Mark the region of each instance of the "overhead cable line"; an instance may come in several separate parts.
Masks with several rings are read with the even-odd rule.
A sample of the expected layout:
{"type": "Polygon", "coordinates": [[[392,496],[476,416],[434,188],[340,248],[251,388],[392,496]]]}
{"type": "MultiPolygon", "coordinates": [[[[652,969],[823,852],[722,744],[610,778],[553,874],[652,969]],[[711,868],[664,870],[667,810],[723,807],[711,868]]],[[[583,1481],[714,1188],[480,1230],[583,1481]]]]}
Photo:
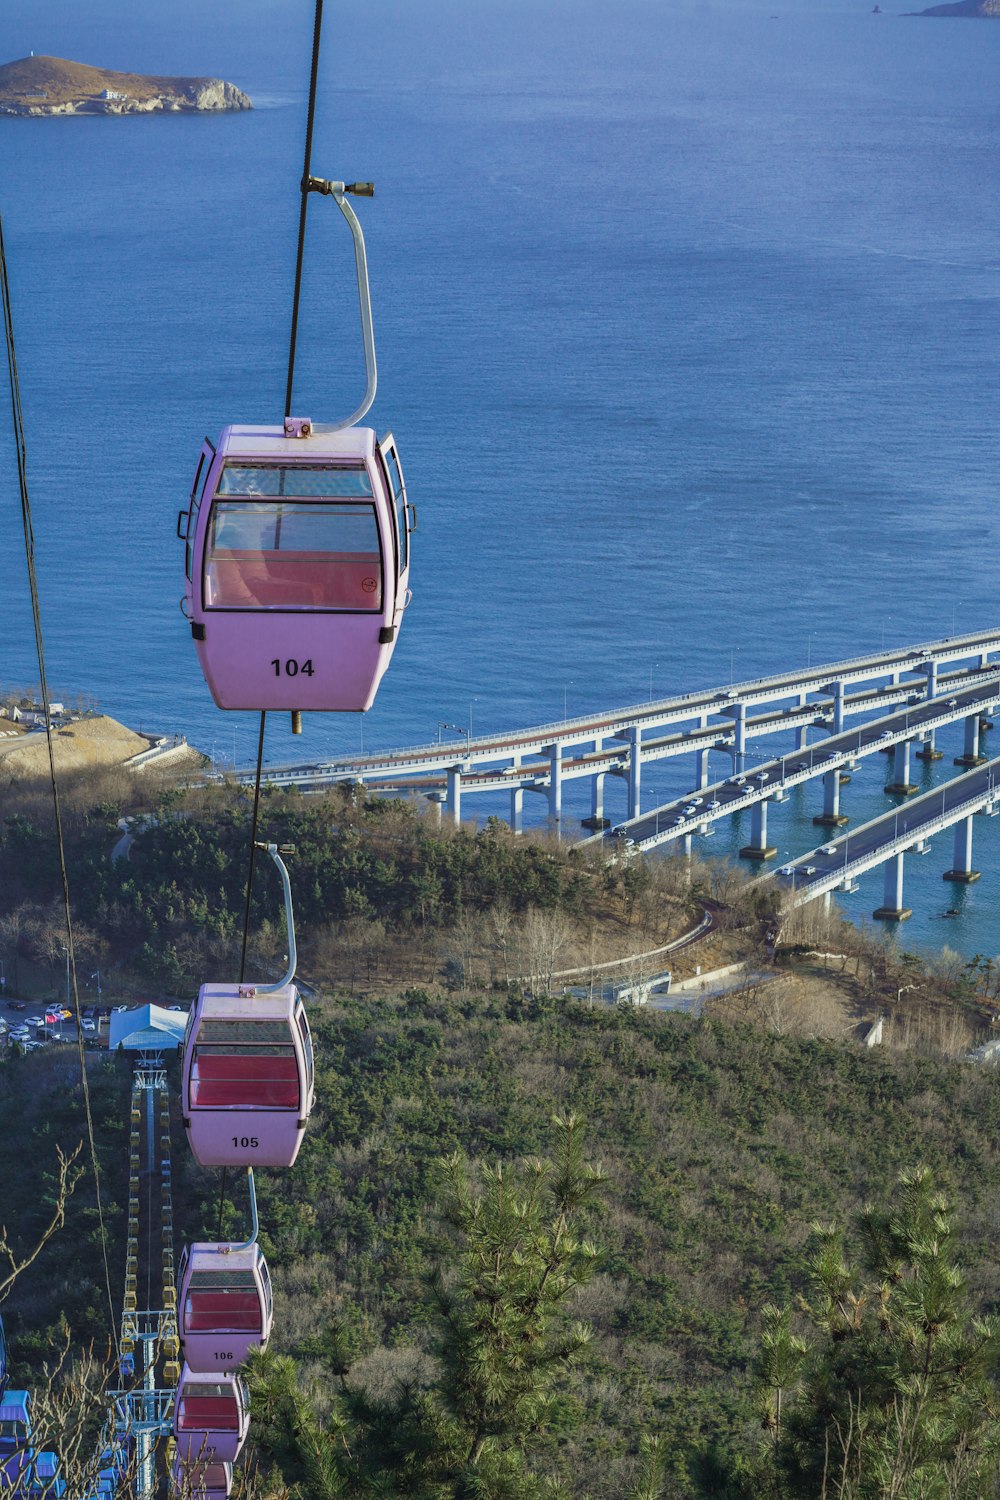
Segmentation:
{"type": "Polygon", "coordinates": [[[12,311],[2,219],[0,214],[0,295],[2,302],[22,520],[41,697],[44,716],[67,945],[67,954],[71,972],[73,1005],[77,1029],[77,1044],[91,1163],[93,1173],[106,1287],[111,1323],[117,1351],[118,1339],[112,1294],[106,1230],[103,1213],[100,1178],[83,1041],[67,865],[57,778],[55,768],[50,701],[48,692],[38,586],[35,565],[35,549],[26,464],[26,448],[16,355],[12,311]]]}
{"type": "MultiPolygon", "coordinates": [[[[311,174],[311,159],[318,85],[318,75],[323,13],[323,0],[316,0],[315,9],[303,167],[300,188],[300,206],[285,398],[285,417],[290,417],[292,401],[309,194],[314,190],[311,174]]],[[[248,862],[239,982],[244,983],[245,976],[254,876],[254,864],[258,830],[260,792],[266,719],[266,711],[261,711],[248,862]]]]}

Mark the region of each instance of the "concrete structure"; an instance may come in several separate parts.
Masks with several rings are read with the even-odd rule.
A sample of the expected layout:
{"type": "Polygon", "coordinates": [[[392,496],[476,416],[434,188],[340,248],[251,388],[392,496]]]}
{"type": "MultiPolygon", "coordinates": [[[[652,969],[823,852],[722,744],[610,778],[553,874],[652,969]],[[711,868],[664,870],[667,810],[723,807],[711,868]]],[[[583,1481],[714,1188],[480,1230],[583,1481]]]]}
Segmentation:
{"type": "Polygon", "coordinates": [[[856,877],[879,866],[885,866],[883,901],[873,914],[878,920],[901,921],[911,914],[904,901],[905,858],[910,854],[930,854],[933,835],[954,828],[953,868],[943,871],[943,879],[967,882],[979,878],[972,866],[972,834],[974,814],[996,815],[1000,808],[1000,756],[810,852],[785,865],[776,877],[787,890],[786,904],[796,908],[839,889],[852,889],[856,877]]]}
{"type": "MultiPolygon", "coordinates": [[[[455,823],[462,817],[463,797],[501,792],[510,797],[510,822],[517,829],[523,821],[523,791],[535,791],[547,796],[549,821],[556,830],[565,832],[563,806],[566,783],[583,778],[591,783],[591,812],[584,825],[598,833],[606,822],[606,777],[611,776],[625,783],[628,823],[641,816],[642,768],[656,761],[690,755],[694,787],[700,792],[710,786],[710,756],[723,754],[728,773],[743,772],[753,740],[792,731],[803,754],[814,731],[835,739],[849,732],[848,723],[910,708],[909,721],[897,738],[932,744],[935,728],[956,718],[977,716],[992,698],[988,691],[968,698],[969,691],[996,683],[1000,674],[1000,631],[987,631],[907,647],[525,729],[483,736],[464,735],[459,745],[441,743],[329,761],[269,767],[268,782],[306,788],[350,782],[434,798],[446,792],[445,813],[455,823]],[[928,717],[917,708],[933,701],[936,711],[928,717]],[[949,709],[949,698],[961,696],[962,705],[949,709]]],[[[244,768],[236,779],[252,783],[256,771],[244,768]]]]}

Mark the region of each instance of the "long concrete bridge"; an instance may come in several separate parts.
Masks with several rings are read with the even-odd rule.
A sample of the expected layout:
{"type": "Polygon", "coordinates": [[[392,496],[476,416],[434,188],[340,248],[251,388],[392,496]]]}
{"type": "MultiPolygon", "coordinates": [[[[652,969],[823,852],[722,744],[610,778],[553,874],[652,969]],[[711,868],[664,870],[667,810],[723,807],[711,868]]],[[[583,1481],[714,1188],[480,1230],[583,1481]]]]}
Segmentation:
{"type": "MultiPolygon", "coordinates": [[[[605,830],[604,793],[608,775],[627,784],[626,832],[641,817],[642,769],[654,762],[687,755],[693,759],[692,794],[704,796],[697,820],[667,834],[668,804],[662,808],[652,841],[693,831],[710,821],[706,789],[711,788],[710,756],[723,754],[731,774],[745,774],[752,741],[794,731],[798,753],[781,761],[804,763],[813,774],[834,769],[817,758],[846,733],[849,719],[861,720],[853,754],[864,753],[873,721],[903,711],[902,725],[876,727],[898,745],[922,737],[921,755],[936,756],[935,730],[956,719],[966,718],[966,755],[978,756],[979,713],[996,698],[1000,666],[1000,629],[928,642],[599,713],[502,733],[335,760],[268,767],[268,781],[307,789],[347,781],[429,797],[454,823],[461,821],[463,801],[473,795],[504,793],[510,797],[510,826],[521,832],[525,791],[546,797],[548,822],[558,836],[563,833],[563,788],[568,781],[588,779],[591,787],[589,829],[605,830]],[[922,703],[931,711],[918,725],[917,706],[922,703]],[[811,733],[824,735],[824,741],[809,746],[811,733]]],[[[721,781],[714,784],[720,802],[738,800],[741,807],[777,799],[775,788],[759,781],[737,799],[723,796],[721,781]]],[[[785,765],[785,787],[810,775],[785,765]]],[[[252,768],[236,773],[241,781],[253,782],[252,768]]],[[[907,774],[904,761],[896,769],[896,782],[907,774]]],[[[636,842],[648,843],[645,825],[636,842]]]]}
{"type": "Polygon", "coordinates": [[[1000,809],[1000,757],[997,757],[801,856],[781,868],[776,877],[788,890],[787,903],[796,908],[821,897],[828,899],[835,890],[853,891],[855,878],[879,865],[885,864],[883,903],[872,914],[880,920],[901,921],[912,914],[904,902],[904,864],[907,854],[928,855],[931,851],[930,838],[953,827],[954,831],[951,864],[943,872],[944,880],[968,884],[980,878],[973,866],[973,817],[981,812],[994,817],[1000,809]]]}
{"type": "Polygon", "coordinates": [[[863,758],[884,751],[892,756],[886,793],[907,796],[919,790],[910,780],[910,760],[913,743],[923,745],[915,754],[926,759],[942,757],[934,747],[936,731],[957,720],[964,720],[964,753],[956,761],[964,767],[980,764],[980,733],[984,715],[1000,706],[1000,677],[995,666],[990,672],[969,674],[974,683],[904,708],[828,738],[819,745],[777,757],[749,773],[738,772],[722,781],[671,801],[617,826],[610,837],[628,839],[631,846],[648,850],[682,837],[689,849],[692,834],[705,832],[713,821],[747,809],[751,810],[751,838],[740,852],[743,858],[765,861],[777,852],[767,839],[768,804],[783,801],[789,790],[815,778],[823,778],[823,809],[813,818],[815,824],[835,828],[849,821],[840,811],[840,786],[863,758]]]}

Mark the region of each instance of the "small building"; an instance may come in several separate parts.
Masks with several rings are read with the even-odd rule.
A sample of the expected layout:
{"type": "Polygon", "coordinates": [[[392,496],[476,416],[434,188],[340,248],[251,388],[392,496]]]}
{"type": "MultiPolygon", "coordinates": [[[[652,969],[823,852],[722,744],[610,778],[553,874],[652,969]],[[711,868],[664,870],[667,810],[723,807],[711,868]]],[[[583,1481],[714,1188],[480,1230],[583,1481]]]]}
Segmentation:
{"type": "Polygon", "coordinates": [[[187,1012],[170,1011],[149,1003],[131,1011],[114,1011],[111,1016],[109,1049],[154,1053],[177,1047],[182,1042],[188,1019],[187,1012]]]}
{"type": "Polygon", "coordinates": [[[100,92],[98,97],[103,100],[110,101],[125,101],[128,97],[127,93],[106,88],[100,92]]]}

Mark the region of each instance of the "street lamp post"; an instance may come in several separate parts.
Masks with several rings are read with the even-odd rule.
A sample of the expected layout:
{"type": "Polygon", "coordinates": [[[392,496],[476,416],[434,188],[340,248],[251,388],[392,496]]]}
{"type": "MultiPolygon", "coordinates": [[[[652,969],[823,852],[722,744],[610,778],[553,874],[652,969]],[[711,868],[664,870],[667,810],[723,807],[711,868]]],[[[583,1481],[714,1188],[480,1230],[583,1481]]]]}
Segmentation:
{"type": "MultiPolygon", "coordinates": [[[[70,952],[68,946],[64,946],[64,950],[66,958],[66,1009],[72,1010],[70,999],[71,995],[70,952]]],[[[59,1037],[62,1038],[62,1031],[63,1017],[60,1011],[59,1026],[59,1037]]]]}
{"type": "Polygon", "coordinates": [[[468,750],[471,739],[471,725],[469,729],[447,721],[441,721],[440,728],[449,730],[458,734],[466,737],[468,750]]]}
{"type": "Polygon", "coordinates": [[[103,1017],[101,1013],[101,997],[102,993],[101,976],[99,969],[91,973],[90,978],[96,981],[97,1006],[96,1019],[95,1036],[99,1035],[103,1017]]]}

